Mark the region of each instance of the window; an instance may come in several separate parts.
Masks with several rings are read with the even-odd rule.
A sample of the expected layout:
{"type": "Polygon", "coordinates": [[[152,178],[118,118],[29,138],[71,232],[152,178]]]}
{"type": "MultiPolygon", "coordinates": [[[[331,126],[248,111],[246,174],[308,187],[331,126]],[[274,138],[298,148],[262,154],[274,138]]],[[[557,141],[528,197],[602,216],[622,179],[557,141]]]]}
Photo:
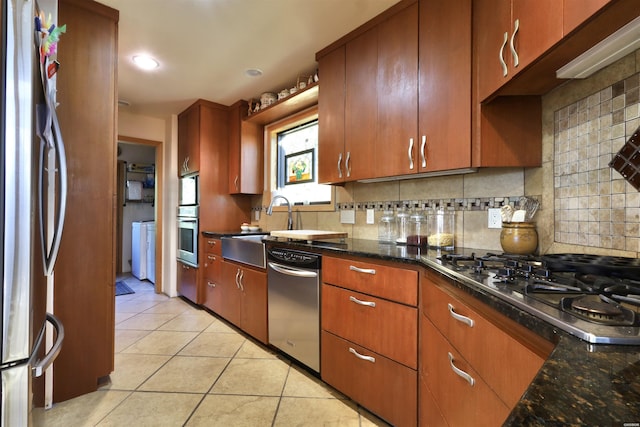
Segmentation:
{"type": "Polygon", "coordinates": [[[333,186],[318,184],[318,125],[317,112],[315,108],[302,114],[298,114],[273,125],[267,127],[268,140],[270,144],[270,186],[271,196],[278,194],[287,198],[293,205],[301,207],[297,210],[318,210],[333,209],[333,186]]]}

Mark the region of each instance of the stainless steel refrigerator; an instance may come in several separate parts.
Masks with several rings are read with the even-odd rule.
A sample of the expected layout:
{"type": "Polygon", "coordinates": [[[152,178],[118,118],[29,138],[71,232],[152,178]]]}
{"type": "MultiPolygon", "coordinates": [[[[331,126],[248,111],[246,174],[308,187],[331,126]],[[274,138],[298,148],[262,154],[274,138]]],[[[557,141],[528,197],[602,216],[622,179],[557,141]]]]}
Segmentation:
{"type": "Polygon", "coordinates": [[[51,49],[51,39],[43,36],[53,33],[57,5],[55,0],[42,0],[40,6],[49,18],[38,20],[39,7],[34,0],[3,0],[0,11],[0,82],[1,86],[0,121],[0,223],[3,243],[0,252],[3,259],[2,272],[3,283],[0,298],[0,362],[1,386],[0,427],[26,426],[30,424],[32,403],[32,378],[42,375],[48,369],[60,350],[64,336],[62,325],[52,313],[35,313],[32,302],[33,280],[37,275],[46,276],[48,301],[53,283],[53,268],[62,233],[66,195],[66,163],[62,138],[55,114],[55,76],[58,65],[55,61],[55,47],[51,49]],[[42,325],[34,325],[34,319],[47,319],[42,325]],[[38,26],[44,22],[48,25],[44,31],[38,31],[38,26]]]}

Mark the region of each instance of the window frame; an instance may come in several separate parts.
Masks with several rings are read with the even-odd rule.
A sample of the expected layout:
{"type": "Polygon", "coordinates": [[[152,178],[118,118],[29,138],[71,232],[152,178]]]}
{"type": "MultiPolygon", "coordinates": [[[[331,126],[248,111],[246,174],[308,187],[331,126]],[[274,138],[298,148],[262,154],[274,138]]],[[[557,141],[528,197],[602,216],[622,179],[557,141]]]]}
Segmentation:
{"type": "MultiPolygon", "coordinates": [[[[272,123],[265,125],[264,132],[265,174],[265,182],[264,201],[267,205],[271,203],[272,195],[277,188],[277,156],[278,134],[279,133],[306,123],[318,119],[318,109],[316,105],[272,123]]],[[[296,204],[292,205],[292,211],[309,212],[320,212],[335,211],[335,196],[336,192],[335,187],[331,186],[331,198],[330,203],[305,205],[296,204]]],[[[273,211],[287,211],[287,206],[274,206],[273,211]]]]}

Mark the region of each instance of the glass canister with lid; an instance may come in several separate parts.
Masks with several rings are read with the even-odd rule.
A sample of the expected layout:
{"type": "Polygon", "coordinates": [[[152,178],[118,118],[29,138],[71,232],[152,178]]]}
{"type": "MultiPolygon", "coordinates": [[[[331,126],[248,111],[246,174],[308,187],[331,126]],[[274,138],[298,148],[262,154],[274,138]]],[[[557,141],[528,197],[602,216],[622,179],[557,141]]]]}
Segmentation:
{"type": "Polygon", "coordinates": [[[396,234],[396,220],[394,214],[392,210],[387,210],[383,212],[378,224],[378,237],[379,241],[386,242],[395,242],[397,237],[396,234]]]}
{"type": "Polygon", "coordinates": [[[427,218],[428,224],[428,246],[434,248],[452,250],[455,246],[455,211],[450,211],[442,209],[439,209],[429,213],[427,218]]]}
{"type": "Polygon", "coordinates": [[[417,212],[410,216],[409,223],[409,232],[407,238],[407,245],[418,246],[427,246],[428,238],[428,228],[426,216],[423,213],[417,212]]]}
{"type": "Polygon", "coordinates": [[[409,233],[409,228],[410,212],[404,209],[399,209],[396,214],[396,222],[397,232],[396,243],[401,244],[406,244],[409,233]]]}

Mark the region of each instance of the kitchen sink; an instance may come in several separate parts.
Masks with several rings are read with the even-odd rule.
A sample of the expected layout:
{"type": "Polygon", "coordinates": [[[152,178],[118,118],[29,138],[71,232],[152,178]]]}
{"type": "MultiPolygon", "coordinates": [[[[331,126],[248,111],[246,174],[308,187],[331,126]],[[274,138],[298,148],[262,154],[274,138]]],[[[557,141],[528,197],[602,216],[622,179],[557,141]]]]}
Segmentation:
{"type": "Polygon", "coordinates": [[[266,268],[266,253],[265,246],[262,240],[268,235],[260,234],[258,235],[240,235],[225,237],[221,237],[222,245],[222,254],[223,258],[260,268],[266,268]]]}

